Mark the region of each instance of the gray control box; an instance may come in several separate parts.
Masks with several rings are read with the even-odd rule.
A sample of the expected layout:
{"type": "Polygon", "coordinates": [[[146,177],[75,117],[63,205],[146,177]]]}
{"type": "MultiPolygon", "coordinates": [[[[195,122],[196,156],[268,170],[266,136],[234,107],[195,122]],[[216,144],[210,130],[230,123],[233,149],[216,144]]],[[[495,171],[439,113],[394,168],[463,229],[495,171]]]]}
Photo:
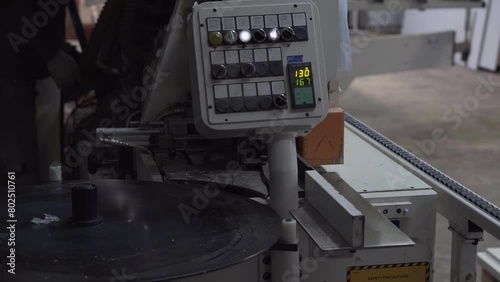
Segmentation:
{"type": "Polygon", "coordinates": [[[244,136],[255,130],[279,126],[280,131],[296,131],[300,135],[309,130],[326,116],[329,105],[322,43],[318,9],[313,2],[305,0],[290,2],[258,1],[237,1],[207,2],[198,5],[193,12],[188,35],[189,44],[192,49],[190,62],[193,105],[195,124],[199,132],[206,137],[244,136]]]}

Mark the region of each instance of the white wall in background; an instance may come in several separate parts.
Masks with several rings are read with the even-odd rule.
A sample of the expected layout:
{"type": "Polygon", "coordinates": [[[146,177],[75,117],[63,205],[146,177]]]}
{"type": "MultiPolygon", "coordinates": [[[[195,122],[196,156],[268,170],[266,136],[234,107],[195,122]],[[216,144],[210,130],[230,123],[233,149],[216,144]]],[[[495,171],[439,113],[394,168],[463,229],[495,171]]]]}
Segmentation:
{"type": "MultiPolygon", "coordinates": [[[[463,42],[465,39],[465,20],[466,14],[465,9],[434,9],[430,10],[406,10],[404,15],[401,34],[405,35],[437,32],[455,30],[455,42],[463,42]]],[[[461,63],[461,58],[460,54],[455,54],[455,63],[461,63]]]]}
{"type": "Polygon", "coordinates": [[[481,55],[479,62],[480,67],[493,71],[496,71],[499,64],[500,42],[500,1],[496,0],[497,1],[491,1],[491,6],[489,12],[488,10],[489,15],[487,19],[486,31],[485,32],[484,42],[481,55]]]}
{"type": "MultiPolygon", "coordinates": [[[[471,25],[472,29],[471,46],[471,50],[467,64],[469,68],[476,70],[480,67],[495,71],[500,60],[499,56],[500,50],[500,10],[500,1],[492,1],[490,16],[487,17],[488,12],[487,8],[475,8],[471,10],[471,25]]],[[[456,42],[463,42],[465,39],[465,24],[466,14],[465,9],[435,9],[433,10],[409,10],[405,11],[402,27],[402,34],[411,34],[426,33],[452,30],[456,32],[456,42]]],[[[454,59],[456,64],[463,64],[460,54],[456,54],[454,59]]],[[[488,8],[489,0],[483,0],[488,8]]]]}

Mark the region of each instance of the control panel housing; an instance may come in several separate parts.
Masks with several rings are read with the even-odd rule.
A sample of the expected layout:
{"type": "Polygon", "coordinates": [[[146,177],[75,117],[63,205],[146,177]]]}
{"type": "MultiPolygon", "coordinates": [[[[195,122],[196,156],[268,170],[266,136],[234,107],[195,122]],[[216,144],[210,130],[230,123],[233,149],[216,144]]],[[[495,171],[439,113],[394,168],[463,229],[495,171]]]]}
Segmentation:
{"type": "Polygon", "coordinates": [[[194,10],[190,24],[188,38],[192,53],[190,63],[193,106],[195,125],[200,134],[210,138],[247,135],[256,130],[278,126],[281,131],[295,131],[300,135],[309,130],[326,116],[329,105],[318,9],[313,2],[305,0],[290,2],[280,1],[236,1],[206,2],[199,5],[194,10]]]}

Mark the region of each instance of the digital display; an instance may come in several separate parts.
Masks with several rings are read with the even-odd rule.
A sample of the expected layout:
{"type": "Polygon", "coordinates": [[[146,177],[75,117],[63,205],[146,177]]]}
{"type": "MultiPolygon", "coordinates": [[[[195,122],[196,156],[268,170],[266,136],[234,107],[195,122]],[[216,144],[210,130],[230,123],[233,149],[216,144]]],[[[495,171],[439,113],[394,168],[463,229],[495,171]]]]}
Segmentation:
{"type": "Polygon", "coordinates": [[[300,69],[296,69],[295,72],[294,76],[295,80],[295,86],[307,86],[311,85],[311,73],[310,68],[306,66],[306,67],[300,69]]]}
{"type": "Polygon", "coordinates": [[[315,99],[313,85],[313,79],[311,63],[296,63],[292,64],[289,64],[289,70],[290,82],[293,96],[292,103],[292,108],[296,109],[311,108],[315,108],[315,99]]]}

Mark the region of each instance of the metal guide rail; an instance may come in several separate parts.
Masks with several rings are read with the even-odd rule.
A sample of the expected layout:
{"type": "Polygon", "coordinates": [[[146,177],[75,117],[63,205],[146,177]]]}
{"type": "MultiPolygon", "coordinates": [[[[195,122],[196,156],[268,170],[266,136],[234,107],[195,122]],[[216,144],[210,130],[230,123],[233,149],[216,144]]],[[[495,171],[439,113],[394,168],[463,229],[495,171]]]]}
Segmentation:
{"type": "Polygon", "coordinates": [[[426,174],[466,200],[473,205],[497,220],[500,221],[500,209],[489,201],[483,198],[464,186],[457,182],[422,160],[382,135],[347,113],[345,113],[345,121],[350,125],[357,129],[381,145],[405,160],[426,174]]]}

